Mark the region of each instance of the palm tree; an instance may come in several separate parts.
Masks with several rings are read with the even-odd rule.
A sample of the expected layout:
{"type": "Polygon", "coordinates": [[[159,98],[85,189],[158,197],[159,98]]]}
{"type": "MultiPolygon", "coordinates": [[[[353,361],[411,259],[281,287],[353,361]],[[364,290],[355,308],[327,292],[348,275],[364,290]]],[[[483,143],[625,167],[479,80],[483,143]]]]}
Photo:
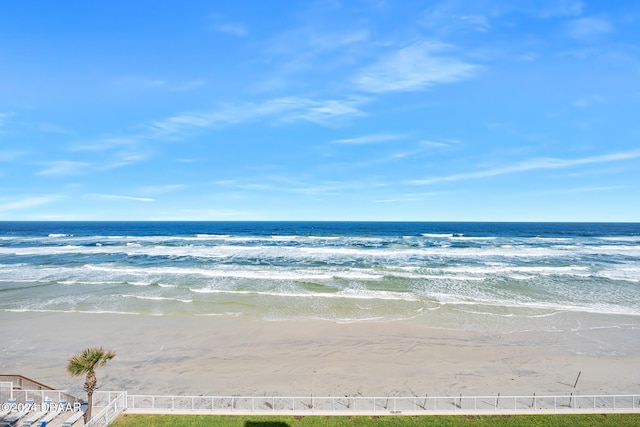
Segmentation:
{"type": "Polygon", "coordinates": [[[91,419],[92,399],[93,393],[97,386],[97,380],[94,369],[99,366],[105,366],[107,362],[116,356],[116,352],[104,350],[102,347],[95,347],[93,348],[88,348],[70,358],[67,367],[67,371],[73,376],[80,376],[86,374],[86,379],[83,388],[87,393],[88,397],[88,401],[87,410],[85,414],[85,423],[91,419]]]}

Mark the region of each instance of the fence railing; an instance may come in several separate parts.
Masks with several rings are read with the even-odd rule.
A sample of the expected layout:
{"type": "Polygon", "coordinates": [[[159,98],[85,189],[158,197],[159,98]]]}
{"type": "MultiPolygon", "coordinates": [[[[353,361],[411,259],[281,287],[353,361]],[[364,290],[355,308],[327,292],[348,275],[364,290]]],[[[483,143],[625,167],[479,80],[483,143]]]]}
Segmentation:
{"type": "Polygon", "coordinates": [[[10,382],[0,381],[0,402],[5,402],[11,399],[13,399],[13,386],[12,382],[10,382]]]}
{"type": "Polygon", "coordinates": [[[35,390],[29,390],[13,389],[12,391],[13,399],[19,402],[23,402],[30,401],[37,405],[47,402],[66,402],[72,405],[82,400],[79,395],[87,394],[81,391],[77,392],[72,391],[50,390],[43,389],[35,390]]]}
{"type": "Polygon", "coordinates": [[[126,409],[127,401],[127,392],[102,392],[102,394],[98,396],[98,400],[94,398],[94,405],[97,407],[103,406],[103,409],[96,414],[92,414],[91,420],[85,424],[85,427],[105,427],[114,420],[126,409]],[[104,404],[106,400],[106,405],[104,404]]]}
{"type": "MultiPolygon", "coordinates": [[[[589,413],[640,412],[640,394],[630,395],[602,395],[500,396],[455,396],[369,397],[355,396],[333,397],[291,397],[275,396],[271,397],[241,396],[187,396],[131,395],[126,392],[96,391],[93,396],[93,417],[84,427],[106,427],[124,411],[143,413],[258,414],[289,415],[343,415],[408,414],[412,415],[445,414],[566,413],[589,413]]],[[[74,397],[74,392],[50,390],[13,390],[14,402],[18,405],[28,401],[36,405],[40,402],[74,402],[68,397],[73,397],[80,406],[81,400],[74,397]]]]}
{"type": "Polygon", "coordinates": [[[551,396],[466,396],[448,397],[436,396],[414,397],[297,397],[183,396],[135,395],[127,395],[127,410],[139,412],[166,412],[259,413],[289,414],[294,413],[355,413],[364,414],[387,413],[393,414],[408,413],[431,413],[450,412],[455,413],[498,412],[544,412],[629,411],[640,412],[640,395],[573,395],[551,396]]]}

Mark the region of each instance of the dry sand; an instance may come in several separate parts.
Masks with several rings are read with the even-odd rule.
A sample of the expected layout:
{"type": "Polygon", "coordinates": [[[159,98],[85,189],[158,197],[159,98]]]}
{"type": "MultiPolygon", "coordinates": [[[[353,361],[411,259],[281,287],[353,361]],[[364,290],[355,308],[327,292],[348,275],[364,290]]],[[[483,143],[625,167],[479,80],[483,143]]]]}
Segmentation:
{"type": "Polygon", "coordinates": [[[84,379],[69,377],[65,372],[66,362],[71,355],[89,346],[101,346],[117,351],[117,357],[97,372],[101,390],[124,390],[136,394],[330,396],[358,395],[369,396],[479,395],[586,394],[620,394],[640,392],[640,332],[637,327],[590,328],[550,332],[535,330],[505,333],[437,329],[421,323],[420,319],[392,322],[368,322],[341,324],[325,321],[268,321],[242,318],[143,316],[107,314],[0,312],[2,339],[0,343],[0,374],[21,374],[57,388],[80,389],[84,379]],[[573,388],[578,372],[582,372],[577,387],[573,388]]]}

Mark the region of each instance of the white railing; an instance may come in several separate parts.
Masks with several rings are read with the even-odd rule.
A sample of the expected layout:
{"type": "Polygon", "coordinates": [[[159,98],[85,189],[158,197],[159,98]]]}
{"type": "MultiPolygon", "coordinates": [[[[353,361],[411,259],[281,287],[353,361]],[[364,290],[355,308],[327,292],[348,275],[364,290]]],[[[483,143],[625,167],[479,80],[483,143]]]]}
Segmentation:
{"type": "Polygon", "coordinates": [[[392,414],[411,413],[481,413],[494,412],[498,413],[513,412],[619,412],[623,411],[640,412],[640,395],[574,395],[552,396],[468,396],[446,397],[436,396],[414,397],[297,397],[183,396],[127,395],[127,410],[134,412],[177,413],[192,412],[219,413],[266,413],[281,414],[304,413],[338,414],[347,413],[369,414],[384,413],[392,414]]]}
{"type": "Polygon", "coordinates": [[[103,427],[109,425],[114,420],[126,409],[127,401],[127,392],[103,392],[98,395],[98,399],[94,399],[94,406],[96,409],[103,405],[103,409],[96,414],[92,414],[91,420],[85,424],[85,427],[103,427]],[[107,403],[106,406],[101,404],[104,399],[107,403]]]}
{"type": "Polygon", "coordinates": [[[11,382],[6,382],[2,381],[4,382],[0,382],[0,402],[5,402],[9,400],[13,399],[13,383],[11,382]]]}
{"type": "Polygon", "coordinates": [[[79,396],[86,395],[86,393],[82,391],[47,390],[21,390],[13,389],[12,393],[13,395],[13,399],[19,402],[31,401],[37,405],[47,402],[55,402],[53,403],[65,402],[73,405],[74,403],[82,401],[79,396]]]}
{"type": "MultiPolygon", "coordinates": [[[[640,413],[640,394],[630,395],[615,395],[507,396],[456,396],[368,397],[356,396],[334,397],[290,397],[276,396],[272,397],[240,396],[187,396],[131,395],[126,392],[98,391],[94,393],[92,418],[84,427],[106,427],[123,412],[150,413],[249,414],[298,415],[387,415],[404,414],[410,415],[447,414],[492,414],[545,413],[604,413],[627,412],[640,413]]],[[[75,392],[45,390],[13,390],[16,406],[28,401],[36,405],[40,402],[71,402],[67,399],[75,392]]]]}

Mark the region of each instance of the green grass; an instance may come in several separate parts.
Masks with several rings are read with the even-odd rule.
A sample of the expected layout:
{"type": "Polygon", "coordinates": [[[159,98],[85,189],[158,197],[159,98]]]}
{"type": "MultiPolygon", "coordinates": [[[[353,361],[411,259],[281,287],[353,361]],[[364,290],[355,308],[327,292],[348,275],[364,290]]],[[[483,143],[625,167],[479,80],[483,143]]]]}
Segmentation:
{"type": "Polygon", "coordinates": [[[126,414],[116,420],[111,426],[116,427],[166,427],[180,427],[185,426],[194,427],[207,426],[230,427],[398,427],[427,426],[460,427],[553,427],[557,426],[586,427],[598,426],[623,427],[640,426],[640,414],[565,415],[527,415],[505,416],[382,416],[378,417],[360,416],[347,417],[341,416],[306,416],[302,417],[284,416],[225,416],[203,415],[148,415],[126,414]]]}

